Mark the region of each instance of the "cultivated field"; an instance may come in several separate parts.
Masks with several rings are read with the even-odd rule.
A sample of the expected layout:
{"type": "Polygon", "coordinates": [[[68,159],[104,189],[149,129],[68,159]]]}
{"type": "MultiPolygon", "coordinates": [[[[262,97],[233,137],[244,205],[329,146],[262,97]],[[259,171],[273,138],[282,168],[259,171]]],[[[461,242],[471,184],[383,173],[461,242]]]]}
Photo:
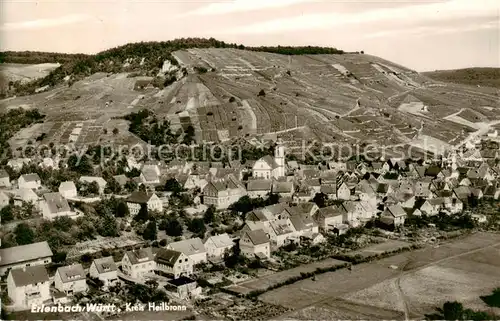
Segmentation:
{"type": "Polygon", "coordinates": [[[4,63],[0,65],[0,71],[3,75],[8,81],[14,81],[29,82],[29,81],[44,77],[50,73],[50,72],[61,65],[55,63],[33,64],[35,65],[24,64],[20,64],[4,63]]]}
{"type": "Polygon", "coordinates": [[[335,266],[339,266],[347,263],[339,260],[332,259],[328,259],[322,261],[300,266],[300,267],[295,268],[280,272],[271,274],[269,275],[228,287],[228,289],[234,292],[245,295],[253,291],[258,290],[264,290],[271,286],[285,281],[292,277],[299,276],[303,273],[307,273],[314,272],[318,268],[327,268],[335,266]]]}
{"type": "Polygon", "coordinates": [[[488,294],[495,288],[500,286],[500,234],[478,233],[443,244],[438,247],[430,247],[420,250],[401,254],[374,262],[357,265],[350,271],[345,269],[316,276],[316,280],[304,280],[263,294],[259,298],[266,302],[293,308],[293,312],[282,317],[289,319],[320,319],[329,313],[355,319],[369,318],[384,319],[388,318],[401,319],[406,314],[413,318],[420,318],[448,300],[460,300],[465,306],[477,309],[487,309],[478,296],[488,294]]]}

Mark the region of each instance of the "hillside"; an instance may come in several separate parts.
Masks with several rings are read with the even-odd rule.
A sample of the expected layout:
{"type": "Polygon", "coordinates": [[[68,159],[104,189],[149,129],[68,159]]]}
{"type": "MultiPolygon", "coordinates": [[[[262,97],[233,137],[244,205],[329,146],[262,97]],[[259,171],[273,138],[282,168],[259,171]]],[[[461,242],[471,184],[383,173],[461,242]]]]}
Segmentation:
{"type": "Polygon", "coordinates": [[[109,143],[130,145],[150,141],[171,143],[177,139],[187,141],[186,136],[193,137],[196,142],[223,142],[241,138],[281,136],[289,146],[316,141],[328,142],[338,146],[375,144],[379,148],[389,148],[394,156],[411,146],[417,155],[422,148],[435,147],[451,148],[462,143],[474,133],[486,132],[491,125],[500,123],[498,95],[494,89],[438,83],[412,70],[371,55],[353,53],[323,54],[328,48],[292,48],[280,47],[286,54],[270,53],[271,49],[243,48],[235,45],[213,46],[207,43],[205,47],[161,51],[161,45],[133,44],[99,54],[100,59],[106,63],[92,65],[102,72],[63,65],[52,73],[53,80],[66,75],[60,70],[73,70],[69,75],[74,81],[56,82],[44,92],[2,101],[0,110],[19,106],[37,108],[46,116],[45,121],[19,133],[11,142],[14,147],[22,146],[44,134],[41,143],[65,144],[73,141],[77,146],[109,143]],[[144,109],[150,110],[146,118],[151,124],[135,124],[131,134],[126,116],[144,109]],[[146,67],[144,56],[157,58],[146,67]],[[115,61],[124,61],[123,65],[116,67],[115,61]],[[142,53],[133,53],[143,47],[142,53]]]}
{"type": "Polygon", "coordinates": [[[487,86],[496,88],[500,88],[500,68],[465,68],[467,69],[447,70],[439,70],[431,72],[422,73],[434,80],[453,83],[477,86],[487,86]]]}

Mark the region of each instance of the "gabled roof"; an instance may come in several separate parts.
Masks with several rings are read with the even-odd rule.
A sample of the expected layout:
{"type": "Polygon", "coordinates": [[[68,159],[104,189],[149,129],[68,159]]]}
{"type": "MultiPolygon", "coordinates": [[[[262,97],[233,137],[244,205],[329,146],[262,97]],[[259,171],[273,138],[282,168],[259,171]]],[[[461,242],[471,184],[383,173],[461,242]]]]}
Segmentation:
{"type": "Polygon", "coordinates": [[[62,197],[61,193],[56,192],[54,193],[47,193],[43,195],[43,197],[45,201],[50,212],[50,213],[54,214],[58,213],[71,211],[71,209],[66,199],[62,197]]]}
{"type": "Polygon", "coordinates": [[[272,181],[270,180],[254,179],[256,180],[249,180],[247,184],[247,191],[271,191],[272,183],[272,181]]]}
{"type": "Polygon", "coordinates": [[[318,211],[317,216],[326,218],[330,217],[341,216],[346,213],[345,209],[341,206],[334,205],[326,207],[318,209],[318,211]]]}
{"type": "Polygon", "coordinates": [[[32,174],[27,174],[21,175],[20,179],[21,178],[23,178],[25,182],[34,182],[39,181],[41,180],[37,173],[30,173],[32,174]]]}
{"type": "Polygon", "coordinates": [[[140,191],[134,191],[127,199],[126,201],[130,203],[143,204],[147,204],[147,203],[151,198],[154,194],[155,193],[147,193],[140,191]]]}
{"type": "Polygon", "coordinates": [[[66,266],[60,267],[58,268],[56,274],[59,273],[60,276],[63,283],[67,283],[76,281],[81,280],[86,278],[86,275],[84,270],[81,264],[75,264],[73,265],[66,266]]]}
{"type": "Polygon", "coordinates": [[[3,266],[18,263],[30,261],[42,258],[52,257],[53,254],[47,242],[41,242],[13,247],[8,248],[0,249],[0,266],[3,266]]]}
{"type": "Polygon", "coordinates": [[[207,252],[202,241],[199,237],[195,237],[197,238],[193,238],[176,242],[170,243],[167,247],[180,252],[181,252],[188,256],[189,256],[196,254],[203,253],[207,252]]]}
{"type": "Polygon", "coordinates": [[[103,188],[105,187],[107,183],[102,177],[86,176],[81,176],[79,180],[81,182],[85,182],[90,183],[95,182],[100,186],[98,187],[103,188]]]}
{"type": "Polygon", "coordinates": [[[133,265],[146,262],[151,261],[154,259],[154,254],[153,256],[152,248],[144,248],[136,250],[128,251],[127,250],[126,254],[133,265]]]}
{"type": "Polygon", "coordinates": [[[49,277],[46,269],[44,265],[38,265],[34,266],[28,266],[28,267],[12,269],[10,273],[12,276],[14,283],[16,287],[20,287],[28,285],[32,285],[43,282],[49,282],[49,277]]]}
{"type": "Polygon", "coordinates": [[[179,258],[182,254],[182,252],[174,250],[162,248],[159,251],[156,255],[155,259],[158,263],[167,265],[168,266],[173,267],[179,258]]]}
{"type": "Polygon", "coordinates": [[[65,181],[60,184],[59,189],[60,193],[62,191],[69,191],[76,190],[76,186],[73,181],[65,181]]]}
{"type": "Polygon", "coordinates": [[[284,235],[289,234],[294,232],[292,228],[287,224],[287,220],[279,220],[275,221],[272,221],[270,222],[270,226],[274,231],[276,235],[284,235]]]}
{"type": "Polygon", "coordinates": [[[320,192],[327,195],[336,194],[336,189],[337,191],[336,184],[329,184],[327,185],[321,185],[320,190],[320,192]]]}
{"type": "Polygon", "coordinates": [[[293,182],[286,182],[274,181],[272,187],[272,192],[275,193],[286,193],[293,192],[293,182]]]}
{"type": "Polygon", "coordinates": [[[123,175],[119,175],[113,176],[113,177],[118,184],[123,187],[128,181],[128,180],[127,176],[126,176],[122,174],[123,175]]]}
{"type": "Polygon", "coordinates": [[[205,243],[206,244],[209,240],[213,242],[216,248],[223,248],[230,247],[234,245],[234,243],[230,236],[226,233],[218,235],[216,235],[209,237],[205,243]]]}
{"type": "Polygon", "coordinates": [[[436,165],[431,165],[433,166],[429,166],[425,171],[425,176],[435,177],[441,172],[441,168],[440,167],[436,165]]]}
{"type": "Polygon", "coordinates": [[[106,257],[95,259],[93,263],[94,263],[99,274],[115,271],[117,270],[117,267],[112,256],[108,256],[110,257],[106,257]]]}
{"type": "Polygon", "coordinates": [[[388,207],[388,211],[392,216],[397,217],[406,216],[406,213],[400,204],[396,204],[388,207]]]}
{"type": "Polygon", "coordinates": [[[290,220],[295,230],[300,231],[305,229],[309,229],[317,225],[311,218],[305,216],[295,215],[290,217],[290,220]]]}
{"type": "Polygon", "coordinates": [[[274,158],[272,156],[268,155],[266,155],[258,160],[258,162],[261,161],[263,161],[268,164],[268,166],[272,169],[278,168],[279,166],[276,162],[274,158]]]}
{"type": "Polygon", "coordinates": [[[263,229],[257,229],[257,230],[247,231],[245,233],[248,237],[251,242],[255,245],[266,244],[264,243],[269,243],[269,239],[263,229]]]}
{"type": "Polygon", "coordinates": [[[224,191],[228,189],[231,189],[244,188],[243,184],[231,174],[226,177],[227,178],[214,180],[209,182],[205,188],[212,186],[219,192],[224,191]]]}

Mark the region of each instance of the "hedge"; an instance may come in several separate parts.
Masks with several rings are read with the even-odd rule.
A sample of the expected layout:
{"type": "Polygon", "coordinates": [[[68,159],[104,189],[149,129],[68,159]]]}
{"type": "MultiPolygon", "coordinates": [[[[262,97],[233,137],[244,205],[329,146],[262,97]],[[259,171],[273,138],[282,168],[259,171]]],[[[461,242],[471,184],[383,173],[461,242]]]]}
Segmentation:
{"type": "Polygon", "coordinates": [[[262,294],[275,289],[279,288],[283,286],[292,284],[299,281],[321,274],[329,272],[333,272],[340,269],[346,268],[352,265],[355,265],[381,259],[405,252],[421,248],[421,246],[417,245],[413,245],[404,247],[374,255],[363,257],[359,255],[352,256],[348,255],[335,255],[331,258],[349,262],[344,264],[323,268],[317,268],[315,271],[306,273],[300,273],[300,276],[293,276],[286,280],[275,284],[270,286],[265,289],[261,290],[255,290],[251,292],[246,295],[247,298],[255,298],[262,294]]]}

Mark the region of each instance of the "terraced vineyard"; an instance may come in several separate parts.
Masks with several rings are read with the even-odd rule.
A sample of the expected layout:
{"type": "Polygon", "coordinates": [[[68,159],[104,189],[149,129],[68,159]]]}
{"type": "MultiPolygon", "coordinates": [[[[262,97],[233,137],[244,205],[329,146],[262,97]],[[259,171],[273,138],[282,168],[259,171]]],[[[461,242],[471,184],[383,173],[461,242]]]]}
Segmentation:
{"type": "Polygon", "coordinates": [[[445,146],[456,146],[478,129],[496,125],[500,118],[498,92],[494,89],[439,83],[406,68],[373,56],[361,54],[287,56],[269,53],[231,49],[190,49],[174,52],[173,56],[189,73],[164,89],[147,87],[139,92],[134,90],[135,79],[126,74],[95,74],[68,87],[63,85],[46,92],[1,102],[0,108],[12,108],[22,105],[37,108],[47,116],[47,126],[21,134],[15,142],[31,139],[45,131],[47,142],[67,143],[74,138],[77,145],[111,142],[136,143],[141,141],[126,131],[126,123],[116,122],[117,118],[145,108],[153,110],[157,116],[168,119],[175,130],[194,126],[196,141],[217,142],[239,137],[266,136],[280,136],[291,143],[298,140],[317,140],[342,145],[348,144],[373,143],[380,146],[421,146],[426,137],[445,146]],[[107,129],[110,133],[114,127],[120,127],[120,135],[103,134],[107,129]],[[80,135],[75,135],[74,129],[82,122],[80,135]],[[195,67],[205,67],[209,72],[199,73],[195,67]]]}

